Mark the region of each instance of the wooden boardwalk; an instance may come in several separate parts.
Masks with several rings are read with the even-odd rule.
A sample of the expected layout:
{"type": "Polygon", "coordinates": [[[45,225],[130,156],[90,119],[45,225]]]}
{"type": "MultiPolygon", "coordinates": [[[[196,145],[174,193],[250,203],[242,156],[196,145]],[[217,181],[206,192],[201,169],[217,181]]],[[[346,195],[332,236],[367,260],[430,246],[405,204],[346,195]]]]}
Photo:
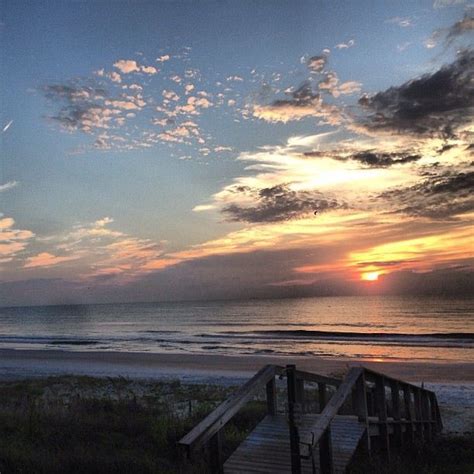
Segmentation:
{"type": "MultiPolygon", "coordinates": [[[[224,474],[283,473],[291,473],[291,463],[290,442],[288,434],[288,421],[286,415],[267,415],[263,420],[229,458],[224,465],[224,474]]],[[[331,435],[335,473],[343,473],[351,459],[365,431],[365,425],[359,422],[356,416],[340,416],[333,421],[331,435]]],[[[300,433],[310,435],[310,429],[319,417],[319,414],[308,414],[302,416],[300,427],[300,433]]],[[[312,458],[302,459],[302,474],[312,474],[313,470],[312,458]]],[[[313,454],[318,473],[319,469],[319,447],[313,454]]]]}
{"type": "Polygon", "coordinates": [[[269,365],[264,367],[251,379],[220,405],[185,436],[179,441],[191,462],[205,454],[209,457],[209,472],[231,474],[271,473],[280,474],[336,474],[345,472],[355,452],[362,446],[371,455],[373,444],[384,454],[389,464],[392,449],[403,450],[405,446],[415,441],[428,442],[443,428],[435,393],[421,387],[398,380],[362,367],[351,368],[344,379],[337,379],[297,370],[293,364],[285,367],[269,365]],[[265,388],[268,414],[226,460],[222,456],[223,429],[227,422],[250,400],[260,393],[265,388]],[[286,377],[287,385],[284,403],[279,403],[275,377],[286,377]],[[317,400],[310,400],[304,384],[317,384],[317,400]]]}

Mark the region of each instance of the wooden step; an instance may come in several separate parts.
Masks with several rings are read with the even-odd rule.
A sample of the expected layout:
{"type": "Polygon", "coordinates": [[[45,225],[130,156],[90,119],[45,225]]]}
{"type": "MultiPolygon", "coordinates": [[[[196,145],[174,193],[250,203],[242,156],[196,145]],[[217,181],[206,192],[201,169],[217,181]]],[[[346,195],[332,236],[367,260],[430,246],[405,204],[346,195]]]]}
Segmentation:
{"type": "MultiPolygon", "coordinates": [[[[287,419],[286,415],[267,415],[228,459],[224,465],[224,474],[243,474],[260,473],[291,474],[290,445],[287,419]]],[[[337,415],[331,423],[331,432],[335,473],[343,473],[351,459],[365,431],[365,426],[354,416],[345,416],[337,415]]],[[[300,426],[300,436],[308,433],[310,427],[315,423],[320,415],[314,414],[307,414],[302,416],[300,426]]],[[[302,459],[302,474],[312,474],[312,461],[302,459]]],[[[319,472],[319,453],[317,448],[314,453],[314,459],[316,467],[316,472],[319,472]]]]}

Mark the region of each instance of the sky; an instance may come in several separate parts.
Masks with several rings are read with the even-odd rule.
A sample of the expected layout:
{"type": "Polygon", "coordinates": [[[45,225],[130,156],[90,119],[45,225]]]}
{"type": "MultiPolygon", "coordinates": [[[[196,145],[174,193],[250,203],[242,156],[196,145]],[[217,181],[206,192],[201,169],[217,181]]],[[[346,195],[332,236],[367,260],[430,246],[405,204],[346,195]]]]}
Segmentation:
{"type": "Polygon", "coordinates": [[[400,1],[184,1],[3,1],[0,7],[1,60],[0,297],[3,305],[206,299],[373,293],[429,293],[464,294],[473,290],[474,137],[474,5],[458,0],[400,1]]]}

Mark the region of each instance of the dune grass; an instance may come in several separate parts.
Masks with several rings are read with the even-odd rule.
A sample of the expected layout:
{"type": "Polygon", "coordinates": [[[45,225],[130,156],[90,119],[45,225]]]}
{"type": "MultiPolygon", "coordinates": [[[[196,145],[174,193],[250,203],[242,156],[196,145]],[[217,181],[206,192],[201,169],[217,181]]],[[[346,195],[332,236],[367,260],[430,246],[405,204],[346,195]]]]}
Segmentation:
{"type": "MultiPolygon", "coordinates": [[[[116,473],[207,473],[208,469],[204,457],[190,465],[184,459],[176,442],[233,391],[232,387],[205,385],[188,385],[177,382],[137,382],[122,378],[106,379],[87,377],[53,377],[0,384],[0,473],[56,474],[73,473],[101,474],[116,473]]],[[[474,471],[474,437],[460,438],[439,438],[431,447],[415,447],[402,458],[396,458],[387,471],[383,458],[368,459],[362,454],[354,460],[350,471],[355,474],[370,473],[400,474],[405,473],[470,473],[474,471]]],[[[265,414],[266,405],[263,396],[248,403],[225,428],[224,456],[229,455],[265,414]]]]}

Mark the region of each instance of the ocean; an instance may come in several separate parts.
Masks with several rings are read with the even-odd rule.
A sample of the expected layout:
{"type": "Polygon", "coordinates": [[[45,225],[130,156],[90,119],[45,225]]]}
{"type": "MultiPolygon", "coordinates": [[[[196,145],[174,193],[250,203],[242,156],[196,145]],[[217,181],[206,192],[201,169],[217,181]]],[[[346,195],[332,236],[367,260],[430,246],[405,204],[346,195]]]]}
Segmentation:
{"type": "Polygon", "coordinates": [[[396,359],[400,360],[472,362],[474,358],[474,299],[452,299],[425,297],[335,297],[271,300],[81,305],[0,308],[0,348],[75,351],[112,351],[129,352],[248,355],[315,356],[330,358],[339,357],[377,360],[396,359]]]}

